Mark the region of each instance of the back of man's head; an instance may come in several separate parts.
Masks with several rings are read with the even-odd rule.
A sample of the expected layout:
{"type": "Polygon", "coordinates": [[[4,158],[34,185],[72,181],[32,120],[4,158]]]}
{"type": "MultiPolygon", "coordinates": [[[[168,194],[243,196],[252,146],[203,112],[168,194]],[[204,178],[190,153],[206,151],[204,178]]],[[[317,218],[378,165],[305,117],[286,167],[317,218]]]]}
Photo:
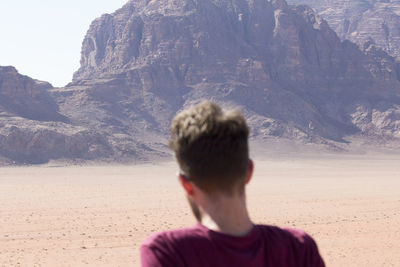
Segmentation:
{"type": "Polygon", "coordinates": [[[211,102],[205,101],[198,105],[189,109],[183,111],[174,118],[171,125],[171,139],[169,144],[170,148],[174,150],[177,160],[184,175],[201,189],[208,193],[221,192],[231,195],[238,189],[241,194],[243,191],[247,172],[249,165],[248,140],[249,131],[246,121],[239,111],[229,111],[223,112],[219,106],[211,102]]]}

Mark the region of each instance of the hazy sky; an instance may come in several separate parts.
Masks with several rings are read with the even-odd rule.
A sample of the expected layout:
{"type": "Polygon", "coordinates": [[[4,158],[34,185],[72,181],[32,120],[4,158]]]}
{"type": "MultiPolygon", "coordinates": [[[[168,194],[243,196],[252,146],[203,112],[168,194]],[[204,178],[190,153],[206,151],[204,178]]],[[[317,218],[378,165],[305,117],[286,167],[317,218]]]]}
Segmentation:
{"type": "Polygon", "coordinates": [[[50,82],[55,86],[63,86],[72,80],[72,75],[79,67],[81,44],[92,20],[105,13],[111,13],[125,4],[128,0],[0,0],[0,66],[13,65],[22,74],[27,75],[33,78],[50,82]]]}

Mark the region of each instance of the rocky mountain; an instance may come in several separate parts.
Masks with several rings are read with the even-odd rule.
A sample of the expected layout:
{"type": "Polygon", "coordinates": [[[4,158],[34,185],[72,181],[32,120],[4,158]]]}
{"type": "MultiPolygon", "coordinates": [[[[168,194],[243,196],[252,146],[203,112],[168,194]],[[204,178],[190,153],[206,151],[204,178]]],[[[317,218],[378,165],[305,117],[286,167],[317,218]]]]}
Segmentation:
{"type": "Polygon", "coordinates": [[[347,39],[358,44],[362,50],[367,42],[368,47],[371,43],[382,49],[390,55],[400,60],[400,0],[288,0],[289,3],[302,4],[306,4],[314,8],[329,24],[342,40],[347,39]]]}
{"type": "Polygon", "coordinates": [[[15,68],[10,66],[6,67],[0,67],[0,112],[4,115],[8,115],[13,114],[21,117],[41,121],[67,121],[67,118],[58,113],[58,107],[53,99],[49,95],[48,90],[53,88],[52,85],[46,82],[38,81],[19,74],[15,68]]]}
{"type": "Polygon", "coordinates": [[[393,103],[395,98],[386,99],[388,95],[397,97],[399,85],[398,69],[395,60],[386,54],[371,48],[367,55],[348,41],[342,42],[326,23],[307,6],[288,6],[285,1],[245,0],[226,1],[222,0],[188,1],[130,1],[113,15],[105,15],[93,22],[83,43],[81,67],[75,74],[73,83],[68,88],[91,88],[93,98],[100,92],[104,95],[114,96],[108,111],[113,111],[116,106],[134,125],[145,117],[155,131],[166,132],[170,118],[179,109],[203,98],[209,98],[242,106],[254,120],[253,135],[299,137],[310,140],[321,137],[328,140],[341,141],[344,136],[360,131],[360,127],[372,129],[372,125],[357,125],[350,115],[365,102],[366,110],[373,110],[374,104],[380,101],[393,103]]]}
{"type": "Polygon", "coordinates": [[[36,80],[19,74],[15,68],[11,67],[0,67],[0,163],[6,164],[19,163],[17,164],[27,163],[31,164],[40,163],[45,163],[52,159],[65,158],[73,159],[77,158],[81,160],[88,159],[93,159],[106,154],[102,151],[108,148],[107,140],[102,136],[82,126],[72,124],[68,118],[60,113],[59,107],[55,100],[51,95],[51,90],[55,89],[49,83],[36,80]]]}
{"type": "MultiPolygon", "coordinates": [[[[269,141],[292,140],[302,144],[313,144],[333,149],[350,149],[349,145],[355,140],[392,146],[400,145],[400,95],[399,70],[395,59],[371,45],[367,53],[348,41],[341,41],[334,31],[310,7],[289,5],[283,0],[172,0],[153,1],[144,0],[132,0],[114,13],[103,15],[92,23],[83,42],[80,68],[74,75],[73,81],[64,88],[54,88],[46,91],[58,106],[57,112],[67,119],[48,122],[29,121],[54,134],[52,152],[42,156],[41,161],[60,158],[97,159],[119,161],[152,160],[170,155],[166,145],[170,120],[181,109],[205,99],[221,102],[226,106],[239,106],[248,118],[253,140],[268,146],[269,141]]],[[[39,148],[24,156],[26,145],[21,145],[13,158],[23,162],[36,157],[34,151],[41,153],[39,148]]],[[[49,144],[47,135],[40,144],[49,144]]],[[[13,129],[10,123],[2,128],[13,129]]],[[[22,129],[21,136],[29,131],[22,129]]]]}

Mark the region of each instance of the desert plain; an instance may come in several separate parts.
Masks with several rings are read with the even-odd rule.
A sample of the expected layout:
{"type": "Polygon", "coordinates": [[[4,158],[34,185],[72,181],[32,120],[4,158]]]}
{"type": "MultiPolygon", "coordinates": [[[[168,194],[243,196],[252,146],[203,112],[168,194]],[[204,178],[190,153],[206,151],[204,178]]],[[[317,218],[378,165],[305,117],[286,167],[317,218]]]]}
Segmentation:
{"type": "MultiPolygon", "coordinates": [[[[158,231],[194,225],[195,221],[188,207],[185,197],[176,177],[177,168],[174,162],[128,166],[78,166],[66,167],[51,165],[36,167],[18,167],[0,168],[0,266],[140,266],[139,249],[141,242],[150,234],[158,231]]],[[[400,155],[336,155],[321,157],[255,159],[255,174],[247,189],[247,197],[251,216],[255,222],[303,229],[314,237],[327,266],[400,266],[400,155]]]]}

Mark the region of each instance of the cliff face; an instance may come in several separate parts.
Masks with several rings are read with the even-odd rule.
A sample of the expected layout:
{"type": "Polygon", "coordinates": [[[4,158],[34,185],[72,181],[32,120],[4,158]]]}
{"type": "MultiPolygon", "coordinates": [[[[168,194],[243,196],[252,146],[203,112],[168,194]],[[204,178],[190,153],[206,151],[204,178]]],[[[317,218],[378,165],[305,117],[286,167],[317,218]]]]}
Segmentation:
{"type": "Polygon", "coordinates": [[[327,0],[323,1],[309,0],[289,0],[290,3],[305,4],[309,5],[315,9],[329,24],[337,33],[341,39],[347,39],[358,44],[362,49],[365,42],[371,42],[388,53],[390,55],[400,59],[400,0],[387,0],[383,1],[371,0],[327,0]]]}
{"type": "Polygon", "coordinates": [[[66,121],[65,117],[58,113],[58,107],[54,100],[50,96],[48,90],[53,88],[50,83],[35,80],[26,76],[20,75],[14,67],[0,67],[0,112],[4,113],[17,115],[25,118],[38,120],[41,121],[66,121]]]}
{"type": "Polygon", "coordinates": [[[383,140],[393,146],[400,142],[400,93],[396,61],[369,42],[363,51],[348,41],[342,42],[332,29],[307,6],[288,6],[284,0],[166,0],[160,1],[132,0],[113,14],[104,15],[92,23],[83,43],[80,69],[75,73],[73,82],[65,88],[55,88],[47,92],[67,121],[42,122],[40,131],[35,132],[8,127],[0,138],[0,143],[9,142],[8,153],[15,158],[61,158],[102,159],[123,161],[150,160],[168,155],[166,145],[170,120],[181,109],[205,99],[216,100],[226,106],[239,106],[248,118],[253,139],[266,143],[270,140],[295,140],[304,144],[314,144],[337,148],[346,148],[351,139],[362,138],[372,143],[383,140]],[[39,148],[46,147],[47,154],[43,154],[39,148]],[[35,146],[29,140],[37,140],[35,146]],[[49,132],[53,138],[49,143],[49,132]]]}
{"type": "MultiPolygon", "coordinates": [[[[131,132],[137,131],[135,124],[144,125],[158,132],[166,133],[170,118],[182,107],[206,98],[242,106],[252,119],[253,134],[257,136],[276,136],[302,139],[312,142],[322,139],[342,142],[344,136],[358,133],[379,134],[385,133],[372,119],[354,119],[362,108],[364,116],[373,111],[377,103],[390,106],[398,104],[398,75],[396,61],[369,43],[365,53],[348,41],[342,42],[332,29],[307,6],[288,6],[285,1],[243,0],[227,1],[219,0],[187,1],[129,1],[124,7],[113,14],[103,16],[93,22],[83,43],[81,67],[75,74],[73,83],[68,88],[86,88],[84,94],[93,99],[101,98],[108,106],[105,116],[118,120],[120,125],[131,125],[131,132]]],[[[398,136],[397,120],[388,117],[384,120],[398,136]]]]}
{"type": "Polygon", "coordinates": [[[105,150],[109,147],[106,138],[83,127],[71,125],[69,119],[59,112],[59,106],[51,95],[53,88],[49,83],[35,80],[26,76],[20,75],[14,67],[0,67],[0,163],[45,163],[52,159],[76,159],[80,160],[89,159],[94,159],[110,154],[105,150]]]}

